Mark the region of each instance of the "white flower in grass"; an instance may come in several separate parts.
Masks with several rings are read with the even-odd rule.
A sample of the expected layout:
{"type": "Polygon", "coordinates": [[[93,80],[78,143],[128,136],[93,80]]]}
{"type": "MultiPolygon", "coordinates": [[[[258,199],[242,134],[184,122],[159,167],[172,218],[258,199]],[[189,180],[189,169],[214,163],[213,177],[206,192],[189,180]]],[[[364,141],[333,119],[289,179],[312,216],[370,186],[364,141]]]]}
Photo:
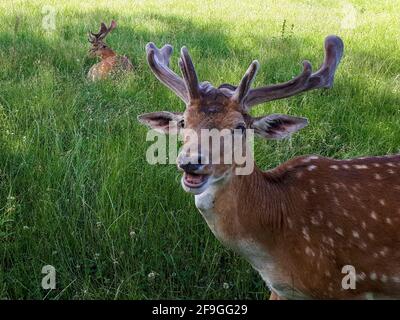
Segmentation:
{"type": "Polygon", "coordinates": [[[131,230],[129,234],[129,235],[131,238],[135,238],[136,236],[136,232],[132,230],[131,230]]]}
{"type": "Polygon", "coordinates": [[[228,290],[230,287],[229,283],[225,282],[223,284],[223,289],[228,290]]]}
{"type": "Polygon", "coordinates": [[[159,274],[153,271],[152,271],[148,274],[148,278],[150,281],[154,281],[155,279],[159,274]]]}

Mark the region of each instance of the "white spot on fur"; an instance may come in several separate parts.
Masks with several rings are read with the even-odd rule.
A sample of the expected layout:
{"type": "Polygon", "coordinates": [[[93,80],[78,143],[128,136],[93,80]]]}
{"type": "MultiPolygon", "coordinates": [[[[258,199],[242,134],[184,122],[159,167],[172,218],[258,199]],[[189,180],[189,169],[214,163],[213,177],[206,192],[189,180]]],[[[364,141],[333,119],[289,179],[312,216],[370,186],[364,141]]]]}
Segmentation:
{"type": "Polygon", "coordinates": [[[389,250],[389,248],[387,247],[382,247],[384,248],[380,251],[380,255],[382,256],[386,256],[389,250]]]}
{"type": "Polygon", "coordinates": [[[313,250],[309,247],[306,247],[305,249],[305,253],[310,256],[315,256],[315,254],[313,250]]]}
{"type": "Polygon", "coordinates": [[[311,239],[309,235],[308,229],[307,227],[303,227],[302,231],[304,238],[308,241],[312,240],[311,239]]]}
{"type": "Polygon", "coordinates": [[[368,237],[372,240],[376,239],[375,238],[374,234],[372,233],[368,233],[368,237]]]}
{"type": "Polygon", "coordinates": [[[365,280],[366,278],[366,274],[364,272],[360,272],[357,276],[357,278],[359,278],[361,280],[365,280]]]}
{"type": "Polygon", "coordinates": [[[337,183],[332,183],[332,184],[335,189],[339,189],[340,187],[341,186],[337,183]]]}
{"type": "Polygon", "coordinates": [[[314,188],[311,189],[312,193],[317,194],[317,190],[314,188]]]}
{"type": "Polygon", "coordinates": [[[367,244],[364,242],[363,241],[360,245],[363,250],[367,249],[367,244]]]}
{"type": "Polygon", "coordinates": [[[298,171],[296,174],[297,179],[298,178],[301,178],[303,174],[303,172],[302,171],[298,171]]]}
{"type": "Polygon", "coordinates": [[[336,233],[337,233],[342,236],[344,235],[343,232],[344,231],[340,228],[337,228],[335,229],[336,233]]]}
{"type": "Polygon", "coordinates": [[[319,225],[319,223],[318,219],[314,216],[312,216],[311,219],[311,223],[314,225],[319,225]]]}
{"type": "Polygon", "coordinates": [[[308,171],[312,171],[316,169],[318,167],[315,165],[311,165],[307,167],[308,171]]]}
{"type": "Polygon", "coordinates": [[[325,274],[327,277],[331,277],[331,274],[329,270],[327,270],[326,269],[325,274]]]}
{"type": "Polygon", "coordinates": [[[339,201],[337,197],[334,197],[334,201],[337,206],[341,206],[340,205],[339,201]]]}
{"type": "Polygon", "coordinates": [[[361,221],[363,222],[361,224],[363,229],[365,230],[367,227],[367,225],[365,221],[361,221]]]}
{"type": "Polygon", "coordinates": [[[362,170],[360,169],[368,169],[368,166],[366,165],[354,165],[354,168],[362,170]]]}

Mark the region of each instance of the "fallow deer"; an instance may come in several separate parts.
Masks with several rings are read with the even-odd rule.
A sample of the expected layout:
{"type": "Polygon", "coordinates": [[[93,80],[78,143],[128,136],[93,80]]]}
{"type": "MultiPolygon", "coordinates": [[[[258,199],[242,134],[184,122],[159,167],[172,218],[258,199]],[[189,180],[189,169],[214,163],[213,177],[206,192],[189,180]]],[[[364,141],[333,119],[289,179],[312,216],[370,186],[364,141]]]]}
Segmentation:
{"type": "Polygon", "coordinates": [[[173,47],[167,45],[160,49],[150,42],[146,47],[148,63],[155,76],[182,99],[186,105],[184,113],[168,112],[157,112],[140,115],[138,120],[154,129],[168,133],[179,131],[183,136],[184,146],[177,159],[178,169],[183,170],[182,185],[184,190],[194,195],[196,205],[215,236],[224,244],[245,257],[260,274],[272,292],[271,298],[296,299],[347,299],[400,298],[400,155],[339,160],[313,155],[297,157],[271,170],[263,172],[255,166],[250,175],[236,175],[233,169],[237,164],[209,164],[202,160],[205,156],[202,145],[198,146],[198,154],[189,154],[185,146],[188,142],[185,135],[186,128],[196,131],[203,129],[237,129],[247,135],[246,128],[267,139],[281,139],[306,126],[308,119],[276,114],[253,118],[249,112],[252,107],[258,104],[295,95],[312,89],[329,88],[333,85],[334,75],[343,53],[343,42],[338,36],[330,36],[325,39],[325,59],[319,70],[313,73],[310,62],[304,61],[302,73],[288,82],[252,89],[251,85],[259,67],[258,61],[253,61],[238,86],[224,84],[215,89],[209,82],[199,83],[192,61],[186,48],[182,47],[179,64],[183,77],[179,76],[168,67],[173,47]],[[356,286],[349,288],[341,284],[346,275],[352,276],[356,286]],[[343,273],[345,265],[353,267],[354,273],[343,273]],[[170,126],[171,121],[176,121],[181,127],[170,126]]]}
{"type": "Polygon", "coordinates": [[[116,23],[113,19],[109,28],[102,22],[99,32],[97,33],[90,32],[88,41],[91,43],[91,47],[89,51],[90,56],[95,57],[100,57],[101,61],[91,67],[87,75],[88,79],[94,81],[106,78],[110,74],[120,71],[130,71],[134,68],[131,62],[126,56],[120,56],[115,53],[104,41],[105,37],[114,29],[117,27],[116,23]]]}

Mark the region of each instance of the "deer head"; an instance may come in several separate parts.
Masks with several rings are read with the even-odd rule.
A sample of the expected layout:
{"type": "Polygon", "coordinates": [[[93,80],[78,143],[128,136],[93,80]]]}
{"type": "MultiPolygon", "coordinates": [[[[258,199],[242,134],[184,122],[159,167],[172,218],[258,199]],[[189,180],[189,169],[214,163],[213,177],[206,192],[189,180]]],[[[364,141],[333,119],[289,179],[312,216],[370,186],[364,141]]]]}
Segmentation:
{"type": "Polygon", "coordinates": [[[111,27],[107,27],[103,21],[101,24],[100,29],[98,33],[89,32],[89,36],[88,40],[91,44],[91,47],[89,51],[89,54],[94,57],[94,56],[98,56],[103,57],[108,55],[112,55],[114,54],[113,50],[109,47],[107,45],[104,41],[105,37],[114,29],[115,29],[117,25],[115,21],[113,20],[112,19],[110,26],[111,27]]]}
{"type": "MultiPolygon", "coordinates": [[[[255,105],[274,100],[289,97],[309,90],[321,88],[330,88],[333,83],[335,71],[343,54],[343,42],[338,36],[328,36],[325,40],[325,59],[319,70],[313,73],[311,65],[308,61],[303,61],[303,70],[300,75],[287,82],[253,89],[251,87],[259,68],[259,62],[253,61],[237,86],[229,84],[223,84],[216,88],[207,82],[199,82],[192,60],[186,47],[182,47],[179,62],[182,78],[169,68],[169,60],[173,50],[169,44],[159,49],[151,42],[146,46],[147,58],[148,63],[155,76],[166,86],[172,90],[186,105],[185,112],[179,113],[166,111],[143,114],[138,117],[139,121],[154,129],[167,133],[179,133],[183,135],[184,146],[177,159],[178,168],[184,171],[182,182],[183,187],[186,191],[196,194],[200,194],[208,188],[230,178],[236,164],[211,164],[205,161],[210,153],[215,152],[202,145],[197,141],[188,136],[187,131],[200,133],[202,129],[215,129],[220,130],[227,129],[232,135],[239,134],[244,137],[247,129],[253,129],[256,134],[268,139],[282,139],[303,128],[307,125],[307,119],[279,114],[272,114],[260,117],[252,117],[249,112],[255,105]]],[[[221,149],[221,153],[227,152],[221,149]]]]}

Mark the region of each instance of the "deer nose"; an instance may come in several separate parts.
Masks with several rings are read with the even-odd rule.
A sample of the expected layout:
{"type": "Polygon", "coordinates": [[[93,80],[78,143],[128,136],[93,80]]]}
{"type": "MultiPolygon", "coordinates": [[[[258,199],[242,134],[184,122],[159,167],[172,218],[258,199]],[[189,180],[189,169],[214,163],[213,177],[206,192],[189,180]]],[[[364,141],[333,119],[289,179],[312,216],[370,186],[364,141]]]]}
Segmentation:
{"type": "Polygon", "coordinates": [[[198,155],[197,157],[180,157],[178,161],[178,167],[186,172],[190,173],[194,173],[200,169],[204,166],[204,159],[202,155],[198,155]]]}

